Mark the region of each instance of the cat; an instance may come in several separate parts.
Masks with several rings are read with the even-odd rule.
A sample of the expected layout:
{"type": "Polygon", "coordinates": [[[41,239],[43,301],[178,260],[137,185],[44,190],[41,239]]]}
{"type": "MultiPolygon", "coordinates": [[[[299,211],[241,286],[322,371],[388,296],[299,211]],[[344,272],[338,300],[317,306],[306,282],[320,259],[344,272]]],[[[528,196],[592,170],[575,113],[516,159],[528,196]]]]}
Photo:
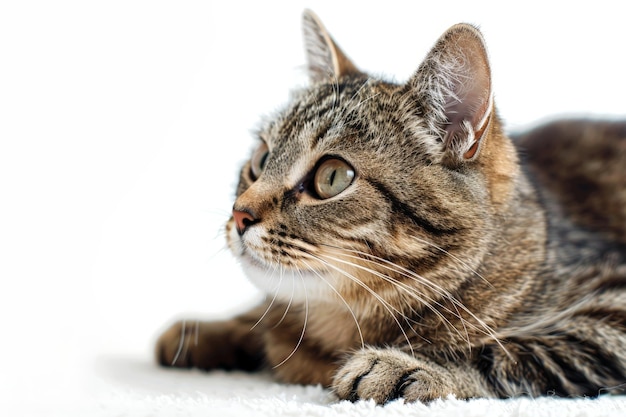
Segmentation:
{"type": "Polygon", "coordinates": [[[562,119],[511,139],[505,134],[494,104],[490,69],[485,42],[477,27],[458,23],[443,34],[407,83],[395,84],[366,75],[344,54],[312,11],[304,11],[303,22],[310,86],[294,93],[291,102],[258,130],[258,147],[241,171],[232,214],[226,225],[227,242],[252,282],[267,293],[267,300],[258,307],[233,319],[217,322],[180,321],[168,328],[157,341],[156,358],[164,366],[253,370],[269,368],[281,382],[324,385],[343,400],[371,399],[382,404],[397,398],[426,402],[445,397],[584,396],[623,392],[626,382],[626,122],[562,119]]]}

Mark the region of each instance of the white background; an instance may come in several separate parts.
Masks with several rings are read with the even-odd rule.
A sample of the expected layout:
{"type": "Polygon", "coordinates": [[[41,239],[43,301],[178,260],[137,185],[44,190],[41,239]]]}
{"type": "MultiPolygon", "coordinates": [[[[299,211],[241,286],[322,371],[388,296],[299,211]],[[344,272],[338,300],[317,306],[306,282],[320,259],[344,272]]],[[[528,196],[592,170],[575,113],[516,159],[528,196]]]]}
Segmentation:
{"type": "Polygon", "coordinates": [[[624,11],[618,2],[475,2],[463,1],[305,2],[176,2],[126,1],[6,1],[0,4],[0,348],[0,403],[25,401],[44,380],[48,399],[92,375],[92,363],[102,356],[121,353],[150,357],[153,341],[162,326],[176,317],[216,317],[226,315],[258,296],[225,249],[222,227],[229,215],[239,165],[247,158],[253,142],[251,133],[262,115],[269,114],[287,100],[289,89],[306,82],[300,32],[300,13],[306,6],[315,10],[343,49],[362,69],[400,81],[407,80],[438,36],[452,24],[462,21],[479,24],[489,45],[498,108],[509,129],[519,129],[558,114],[624,115],[626,57],[624,11]]]}

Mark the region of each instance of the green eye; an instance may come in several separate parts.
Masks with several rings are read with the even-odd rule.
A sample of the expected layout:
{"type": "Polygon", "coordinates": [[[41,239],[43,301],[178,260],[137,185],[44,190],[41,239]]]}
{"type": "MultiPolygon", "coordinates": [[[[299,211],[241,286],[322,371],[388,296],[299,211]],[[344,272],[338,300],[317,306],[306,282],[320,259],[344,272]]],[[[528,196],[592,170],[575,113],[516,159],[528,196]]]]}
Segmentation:
{"type": "Polygon", "coordinates": [[[257,149],[254,153],[251,160],[251,170],[252,174],[255,179],[259,177],[263,171],[269,154],[269,150],[267,145],[263,142],[257,149]]]}
{"type": "Polygon", "coordinates": [[[333,197],[341,193],[350,186],[355,176],[355,172],[353,168],[343,160],[337,159],[328,159],[319,166],[314,177],[314,187],[316,192],[320,198],[325,199],[333,197]]]}

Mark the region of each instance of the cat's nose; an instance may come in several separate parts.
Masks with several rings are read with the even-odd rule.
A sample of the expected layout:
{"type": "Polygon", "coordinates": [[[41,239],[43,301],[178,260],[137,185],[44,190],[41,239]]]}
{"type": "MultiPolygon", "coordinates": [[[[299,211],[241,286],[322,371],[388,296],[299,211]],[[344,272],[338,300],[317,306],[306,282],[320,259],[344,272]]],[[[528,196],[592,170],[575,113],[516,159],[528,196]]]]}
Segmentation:
{"type": "Polygon", "coordinates": [[[241,210],[233,209],[233,217],[235,221],[237,232],[241,235],[251,226],[259,221],[259,220],[252,215],[249,211],[245,210],[241,210]]]}

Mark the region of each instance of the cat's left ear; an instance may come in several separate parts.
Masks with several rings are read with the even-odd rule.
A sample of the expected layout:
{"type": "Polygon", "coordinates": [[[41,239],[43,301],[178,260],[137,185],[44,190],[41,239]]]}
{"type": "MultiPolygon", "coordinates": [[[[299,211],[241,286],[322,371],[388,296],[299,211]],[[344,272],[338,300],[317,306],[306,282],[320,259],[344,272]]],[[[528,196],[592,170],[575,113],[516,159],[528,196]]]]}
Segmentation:
{"type": "Polygon", "coordinates": [[[440,137],[445,147],[445,159],[453,163],[475,160],[479,156],[493,111],[493,104],[490,67],[484,39],[478,29],[468,24],[458,24],[447,30],[440,38],[409,82],[414,95],[422,107],[424,117],[430,131],[440,137]]]}
{"type": "Polygon", "coordinates": [[[311,10],[304,10],[302,21],[309,76],[312,83],[325,82],[334,82],[339,78],[346,75],[355,75],[361,73],[334,41],[323,25],[318,17],[311,10]]]}

